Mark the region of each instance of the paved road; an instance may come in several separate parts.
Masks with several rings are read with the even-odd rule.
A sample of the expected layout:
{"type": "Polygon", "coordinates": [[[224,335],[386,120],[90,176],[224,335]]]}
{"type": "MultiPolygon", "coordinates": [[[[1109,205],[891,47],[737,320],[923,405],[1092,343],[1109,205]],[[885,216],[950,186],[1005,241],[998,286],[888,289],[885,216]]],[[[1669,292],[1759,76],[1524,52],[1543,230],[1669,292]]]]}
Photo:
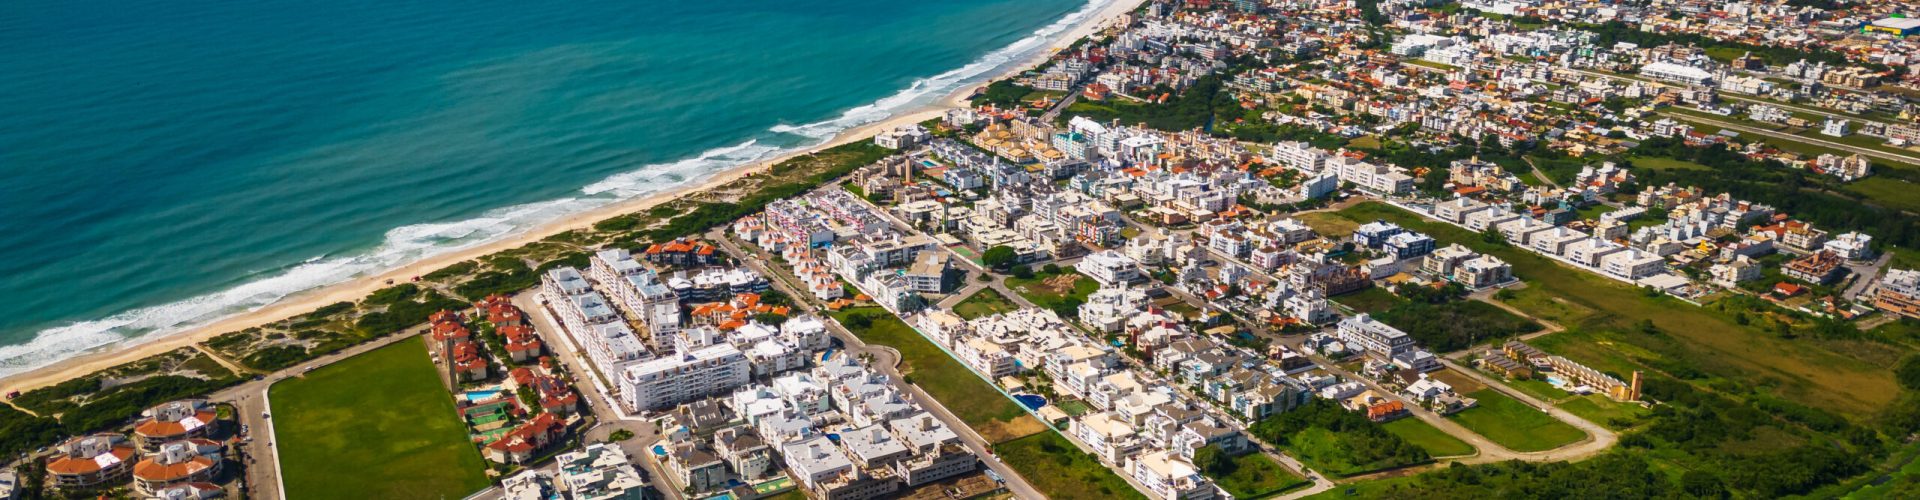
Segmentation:
{"type": "Polygon", "coordinates": [[[1850,262],[1847,266],[1854,276],[1854,282],[1844,291],[1843,296],[1849,300],[1854,300],[1876,282],[1881,269],[1885,267],[1890,261],[1892,256],[1892,252],[1886,252],[1870,263],[1857,265],[1850,262]]]}
{"type": "MultiPolygon", "coordinates": [[[[1887,123],[1880,120],[1869,119],[1857,116],[1838,113],[1828,110],[1801,105],[1751,97],[1736,93],[1721,91],[1720,96],[1730,100],[1773,106],[1788,110],[1804,112],[1821,116],[1851,120],[1857,122],[1874,122],[1887,123]]],[[[1686,87],[1645,78],[1631,77],[1588,70],[1569,68],[1573,71],[1591,76],[1623,81],[1645,83],[1658,87],[1671,88],[1684,88],[1686,87]]]]}
{"type": "Polygon", "coordinates": [[[1807,143],[1872,157],[1915,165],[1920,165],[1920,158],[1834,142],[1818,138],[1782,133],[1741,124],[1698,116],[1661,111],[1660,114],[1688,121],[1693,121],[1736,131],[1789,141],[1807,143]]]}

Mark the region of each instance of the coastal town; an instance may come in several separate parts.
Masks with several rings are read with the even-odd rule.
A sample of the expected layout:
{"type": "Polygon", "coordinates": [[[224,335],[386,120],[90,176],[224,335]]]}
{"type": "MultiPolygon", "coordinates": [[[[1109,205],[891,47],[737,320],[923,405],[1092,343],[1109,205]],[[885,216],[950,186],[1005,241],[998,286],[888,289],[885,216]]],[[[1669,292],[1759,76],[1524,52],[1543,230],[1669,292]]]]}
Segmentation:
{"type": "Polygon", "coordinates": [[[1126,4],[1030,66],[970,89],[957,106],[790,157],[704,190],[385,286],[368,295],[67,380],[10,390],[0,412],[0,500],[55,498],[879,499],[1630,498],[1920,497],[1920,476],[1911,466],[1920,432],[1920,195],[1920,77],[1909,70],[1920,50],[1920,14],[1901,2],[1775,0],[1625,2],[1325,0],[1152,0],[1126,4]]]}

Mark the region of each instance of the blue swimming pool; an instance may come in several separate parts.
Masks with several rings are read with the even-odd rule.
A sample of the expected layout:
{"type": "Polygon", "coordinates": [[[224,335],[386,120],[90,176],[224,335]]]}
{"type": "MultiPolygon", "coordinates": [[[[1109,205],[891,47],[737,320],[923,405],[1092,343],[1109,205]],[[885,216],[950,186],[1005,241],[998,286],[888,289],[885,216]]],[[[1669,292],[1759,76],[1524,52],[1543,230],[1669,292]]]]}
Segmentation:
{"type": "Polygon", "coordinates": [[[1036,410],[1046,405],[1048,401],[1043,397],[1038,395],[1028,394],[1017,394],[1012,396],[1021,404],[1030,410],[1036,410]]]}

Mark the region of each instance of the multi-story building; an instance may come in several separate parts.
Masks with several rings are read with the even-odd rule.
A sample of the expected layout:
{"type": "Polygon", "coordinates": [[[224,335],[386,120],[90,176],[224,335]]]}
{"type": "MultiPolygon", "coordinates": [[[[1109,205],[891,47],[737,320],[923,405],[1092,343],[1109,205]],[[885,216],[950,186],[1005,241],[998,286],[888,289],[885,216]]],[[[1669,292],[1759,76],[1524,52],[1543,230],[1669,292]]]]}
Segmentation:
{"type": "Polygon", "coordinates": [[[1415,340],[1404,332],[1371,318],[1368,314],[1363,313],[1343,319],[1338,325],[1338,334],[1341,340],[1361,346],[1368,355],[1380,359],[1390,359],[1400,354],[1415,350],[1415,340]]]}
{"type": "Polygon", "coordinates": [[[1213,483],[1199,472],[1198,468],[1185,458],[1166,450],[1158,450],[1135,457],[1127,462],[1127,471],[1130,476],[1153,492],[1157,497],[1169,500],[1209,500],[1216,497],[1216,488],[1213,483]]]}
{"type": "Polygon", "coordinates": [[[1877,285],[1873,300],[1875,307],[1893,314],[1920,319],[1920,271],[1889,269],[1877,285]]]}
{"type": "Polygon", "coordinates": [[[557,465],[556,479],[562,489],[574,500],[642,500],[645,496],[647,484],[624,451],[613,443],[596,443],[588,445],[582,450],[558,455],[555,461],[557,465]]]}
{"type": "Polygon", "coordinates": [[[671,355],[630,365],[619,374],[620,398],[629,411],[661,410],[698,399],[727,393],[747,383],[750,375],[747,356],[733,345],[724,342],[686,350],[677,350],[671,355]]]}
{"type": "Polygon", "coordinates": [[[1076,270],[1100,283],[1104,287],[1126,286],[1144,280],[1143,275],[1133,259],[1116,250],[1107,250],[1087,255],[1074,266],[1076,270]]]}
{"type": "Polygon", "coordinates": [[[657,273],[643,266],[624,249],[611,249],[598,252],[591,259],[591,273],[603,286],[611,291],[614,300],[638,317],[653,335],[669,335],[682,329],[681,307],[676,293],[660,279],[657,273]]]}
{"type": "Polygon", "coordinates": [[[172,486],[184,483],[210,483],[219,473],[222,467],[225,447],[219,442],[203,439],[187,439],[169,442],[158,446],[155,452],[135,465],[133,471],[135,491],[143,495],[156,496],[158,492],[172,486]]]}
{"type": "Polygon", "coordinates": [[[203,400],[181,400],[161,404],[142,413],[143,419],[136,423],[134,429],[134,440],[143,452],[151,453],[159,450],[161,444],[188,439],[205,437],[214,427],[216,420],[215,408],[210,402],[203,400]]]}
{"type": "Polygon", "coordinates": [[[1782,268],[1783,274],[1790,278],[1816,284],[1828,284],[1840,277],[1845,270],[1843,265],[1844,261],[1837,253],[1822,250],[1788,262],[1782,268]]]}
{"type": "Polygon", "coordinates": [[[52,459],[45,464],[49,484],[60,489],[90,488],[98,486],[122,483],[130,476],[137,450],[123,435],[109,433],[103,433],[74,438],[60,445],[52,459]]]}

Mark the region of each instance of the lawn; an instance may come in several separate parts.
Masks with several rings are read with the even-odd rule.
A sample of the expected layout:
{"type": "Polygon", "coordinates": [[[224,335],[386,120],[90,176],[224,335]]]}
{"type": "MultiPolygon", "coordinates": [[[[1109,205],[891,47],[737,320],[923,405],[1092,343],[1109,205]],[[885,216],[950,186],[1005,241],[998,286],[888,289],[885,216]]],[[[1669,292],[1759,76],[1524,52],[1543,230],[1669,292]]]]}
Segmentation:
{"type": "Polygon", "coordinates": [[[1017,306],[1006,297],[992,288],[984,288],[953,307],[953,313],[967,320],[1016,310],[1017,306]]]}
{"type": "Polygon", "coordinates": [[[877,307],[860,307],[833,313],[833,317],[865,342],[890,347],[899,352],[902,358],[901,373],[991,442],[1000,442],[1044,431],[1044,424],[1031,417],[1015,402],[990,385],[964,365],[891,314],[877,307]],[[867,318],[867,326],[857,327],[856,315],[867,318]]]}
{"type": "Polygon", "coordinates": [[[1232,464],[1227,468],[1231,471],[1225,475],[1207,474],[1220,487],[1238,499],[1253,499],[1269,497],[1290,489],[1309,484],[1307,480],[1292,472],[1264,454],[1258,453],[1251,453],[1228,459],[1232,464]]]}
{"type": "Polygon", "coordinates": [[[1005,463],[1051,499],[1146,499],[1126,481],[1104,466],[1093,456],[1081,451],[1059,434],[1052,432],[1043,432],[1018,439],[993,445],[994,453],[1005,463]]]}
{"type": "Polygon", "coordinates": [[[1063,269],[1056,274],[1036,273],[1033,277],[1024,279],[1010,277],[1005,280],[1006,285],[1038,307],[1053,309],[1064,303],[1084,303],[1087,297],[1099,289],[1099,283],[1072,270],[1063,269]]]}
{"type": "Polygon", "coordinates": [[[274,426],[287,493],[295,499],[432,498],[459,498],[487,487],[486,466],[476,448],[468,440],[467,430],[421,341],[405,340],[273,385],[270,391],[274,426]]]}
{"type": "Polygon", "coordinates": [[[1889,208],[1916,212],[1920,212],[1920,196],[1914,196],[1916,189],[1920,187],[1911,182],[1883,175],[1874,175],[1847,185],[1844,190],[1872,200],[1876,204],[1889,208]]]}
{"type": "Polygon", "coordinates": [[[1388,310],[1408,302],[1383,287],[1370,287],[1359,291],[1338,296],[1332,300],[1360,312],[1373,313],[1388,310]]]}
{"type": "Polygon", "coordinates": [[[1410,417],[1397,419],[1382,425],[1386,430],[1427,451],[1432,457],[1446,457],[1471,455],[1476,451],[1473,446],[1419,419],[1410,417]]]}
{"type": "Polygon", "coordinates": [[[1331,239],[1341,239],[1349,237],[1357,229],[1361,222],[1349,219],[1332,212],[1297,213],[1294,217],[1307,225],[1323,237],[1331,239]]]}
{"type": "Polygon", "coordinates": [[[1447,416],[1465,427],[1493,441],[1516,451],[1527,452],[1550,450],[1578,441],[1587,436],[1584,432],[1552,417],[1543,412],[1493,389],[1485,389],[1465,394],[1477,400],[1478,406],[1447,416]]]}
{"type": "Polygon", "coordinates": [[[1309,468],[1334,477],[1345,477],[1393,467],[1401,464],[1385,463],[1357,463],[1355,447],[1361,445],[1351,438],[1324,428],[1312,427],[1301,431],[1291,436],[1283,447],[1292,456],[1298,459],[1309,468]]]}
{"type": "Polygon", "coordinates": [[[1829,350],[1781,338],[1754,325],[1737,325],[1731,314],[1696,306],[1668,297],[1652,297],[1629,285],[1570,267],[1521,249],[1488,244],[1467,229],[1427,220],[1383,203],[1363,203],[1338,212],[1349,221],[1387,220],[1434,237],[1440,244],[1457,243],[1504,259],[1529,286],[1508,303],[1530,315],[1583,331],[1580,335],[1555,334],[1538,339],[1558,346],[1537,345],[1541,348],[1623,376],[1637,369],[1657,371],[1661,368],[1683,366],[1745,386],[1765,386],[1787,400],[1844,413],[1870,413],[1884,407],[1900,392],[1888,370],[1829,350]],[[1641,333],[1632,326],[1643,318],[1658,327],[1659,335],[1641,333]]]}
{"type": "Polygon", "coordinates": [[[1646,168],[1657,170],[1673,170],[1677,169],[1706,170],[1711,169],[1704,165],[1694,162],[1669,158],[1641,156],[1632,156],[1628,158],[1633,167],[1646,168]]]}
{"type": "Polygon", "coordinates": [[[1557,406],[1561,409],[1585,419],[1615,430],[1623,430],[1634,426],[1649,414],[1649,410],[1635,403],[1614,401],[1602,395],[1590,394],[1559,402],[1557,406]]]}

